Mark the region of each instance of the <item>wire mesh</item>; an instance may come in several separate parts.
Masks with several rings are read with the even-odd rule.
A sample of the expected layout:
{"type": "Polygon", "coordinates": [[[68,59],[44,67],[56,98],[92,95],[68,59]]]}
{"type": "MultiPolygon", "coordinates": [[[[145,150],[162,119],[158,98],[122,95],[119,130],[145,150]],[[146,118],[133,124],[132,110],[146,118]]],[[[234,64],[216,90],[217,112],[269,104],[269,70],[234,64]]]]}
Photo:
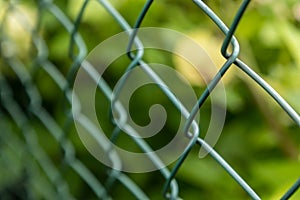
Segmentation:
{"type": "MultiPolygon", "coordinates": [[[[73,21],[55,2],[48,0],[40,0],[31,4],[35,11],[34,21],[20,7],[21,2],[15,1],[7,1],[2,4],[2,18],[0,30],[1,60],[0,88],[1,96],[1,143],[0,141],[2,170],[8,169],[10,179],[16,181],[1,187],[0,193],[2,198],[39,199],[69,199],[80,198],[80,193],[74,194],[74,182],[65,174],[71,174],[77,177],[76,181],[85,182],[97,199],[112,199],[114,188],[121,184],[135,199],[150,199],[147,193],[131,175],[122,171],[122,160],[101,137],[100,131],[90,119],[81,112],[81,103],[72,92],[78,70],[82,68],[97,85],[97,89],[102,92],[111,105],[109,114],[113,130],[110,139],[114,143],[121,139],[122,131],[119,124],[113,119],[113,109],[117,110],[119,118],[128,118],[127,114],[119,100],[120,94],[124,89],[125,82],[135,68],[140,68],[153,80],[186,120],[182,131],[190,141],[176,162],[170,167],[164,167],[161,158],[155,154],[147,154],[148,158],[158,169],[165,183],[162,187],[163,196],[167,199],[180,199],[179,186],[176,176],[192,150],[199,146],[205,149],[208,154],[215,160],[215,165],[220,165],[245,192],[251,199],[260,199],[259,195],[254,190],[212,146],[204,140],[200,134],[201,124],[196,123],[195,118],[217,85],[228,72],[230,68],[236,67],[244,73],[270,95],[295,123],[299,128],[300,124],[300,116],[267,82],[239,58],[240,50],[239,43],[234,35],[251,0],[243,0],[229,28],[204,1],[194,0],[194,6],[199,7],[199,13],[204,13],[225,36],[220,52],[226,61],[201,94],[196,103],[190,111],[182,103],[168,88],[166,84],[144,59],[144,51],[143,42],[139,39],[138,34],[143,21],[151,10],[153,0],[145,0],[133,27],[108,0],[98,0],[97,4],[101,5],[120,28],[128,34],[127,56],[130,62],[123,73],[123,78],[116,88],[112,89],[108,79],[102,78],[98,80],[94,66],[85,59],[87,52],[86,42],[89,38],[83,39],[80,30],[82,19],[91,0],[84,0],[73,21]],[[90,165],[88,160],[80,156],[84,150],[78,150],[79,146],[71,133],[74,128],[74,120],[86,130],[97,145],[104,149],[113,168],[99,167],[107,174],[99,173],[99,168],[90,165]],[[54,20],[56,25],[62,27],[69,37],[68,48],[61,47],[69,58],[56,64],[48,51],[53,51],[47,40],[53,30],[45,24],[44,20],[54,20]],[[40,74],[44,74],[56,90],[60,92],[53,107],[47,105],[45,98],[47,88],[41,89],[39,79],[40,74]],[[29,51],[24,51],[19,43],[9,31],[9,26],[12,20],[21,28],[20,33],[29,35],[30,43],[29,51]],[[53,141],[57,148],[51,153],[46,140],[53,141]],[[54,109],[63,109],[64,117],[55,115],[54,109]],[[18,177],[18,171],[22,171],[22,176],[18,177]],[[64,65],[71,66],[64,69],[64,65]]],[[[153,152],[152,148],[145,139],[135,137],[130,137],[143,153],[153,152]]],[[[300,185],[299,179],[282,195],[282,199],[288,199],[296,192],[300,185]]],[[[123,120],[121,127],[126,127],[132,135],[139,134],[123,120]]],[[[197,178],[201,179],[201,173],[197,178]]]]}

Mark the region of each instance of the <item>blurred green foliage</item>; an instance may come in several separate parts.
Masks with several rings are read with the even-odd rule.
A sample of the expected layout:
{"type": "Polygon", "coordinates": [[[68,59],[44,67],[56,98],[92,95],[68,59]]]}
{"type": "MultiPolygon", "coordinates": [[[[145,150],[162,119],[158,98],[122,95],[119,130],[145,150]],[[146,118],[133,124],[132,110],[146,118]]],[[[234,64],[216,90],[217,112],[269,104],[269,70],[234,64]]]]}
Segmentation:
{"type": "MultiPolygon", "coordinates": [[[[231,76],[225,84],[227,97],[227,116],[223,132],[215,148],[254,189],[264,199],[279,199],[300,175],[300,131],[283,110],[258,86],[234,66],[225,76],[231,76]]],[[[276,1],[264,0],[251,2],[237,30],[236,36],[241,46],[241,58],[270,84],[299,112],[300,106],[300,2],[296,0],[282,0],[276,1]]],[[[247,195],[226,173],[217,163],[208,156],[203,159],[198,158],[198,147],[195,147],[182,167],[176,177],[179,183],[180,195],[183,199],[248,199],[247,195]]],[[[177,30],[191,37],[200,32],[212,39],[211,46],[219,51],[224,35],[192,1],[163,0],[154,2],[141,26],[162,27],[177,30]]],[[[138,89],[132,99],[132,108],[133,117],[140,125],[149,123],[148,108],[155,103],[160,103],[166,108],[168,115],[168,122],[158,135],[148,141],[155,150],[169,141],[178,127],[180,116],[165,96],[154,86],[149,86],[138,89]],[[148,98],[149,94],[156,98],[148,98]]],[[[1,133],[0,186],[1,193],[9,187],[16,189],[15,183],[22,180],[23,168],[19,153],[26,148],[19,144],[22,139],[20,132],[10,120],[0,120],[1,133]],[[20,133],[16,135],[4,134],[5,131],[20,133]],[[5,135],[11,135],[7,139],[5,135]]],[[[90,1],[84,13],[79,29],[89,51],[107,38],[122,31],[119,26],[97,1],[90,1]]],[[[49,49],[49,58],[65,76],[71,64],[68,54],[70,36],[52,15],[46,12],[42,17],[40,34],[44,38],[49,49]]],[[[62,108],[63,94],[45,73],[38,71],[34,80],[43,98],[43,105],[59,123],[63,124],[66,116],[62,108]]],[[[77,157],[90,168],[102,183],[107,179],[106,168],[88,153],[79,139],[72,124],[67,137],[75,144],[77,157]]],[[[142,174],[128,174],[152,199],[162,199],[162,189],[165,179],[157,172],[142,174]]],[[[32,121],[33,126],[38,134],[38,140],[58,168],[63,168],[62,162],[63,154],[58,144],[38,121],[32,121]]],[[[112,0],[113,4],[132,26],[145,2],[140,0],[112,0]]],[[[236,0],[228,1],[207,1],[208,4],[229,26],[241,2],[236,0]]],[[[66,169],[63,176],[68,181],[72,193],[78,198],[92,199],[96,198],[85,183],[71,170],[66,169]]],[[[101,92],[97,92],[95,99],[101,125],[109,136],[113,129],[108,117],[110,103],[106,100],[101,92]]],[[[29,52],[30,34],[23,35],[23,30],[16,35],[11,35],[18,55],[25,63],[29,63],[33,52],[29,52]]],[[[112,88],[122,75],[129,63],[125,56],[114,62],[104,76],[112,88]]],[[[145,61],[156,62],[177,68],[179,64],[170,53],[145,51],[145,61]]],[[[84,1],[53,1],[74,21],[84,1]]],[[[54,193],[53,188],[37,173],[32,180],[33,193],[54,193]]],[[[35,22],[37,10],[36,2],[21,1],[14,3],[35,22]]],[[[208,127],[210,118],[210,102],[208,101],[201,109],[200,127],[203,134],[208,127]]],[[[117,183],[110,191],[115,199],[133,198],[121,184],[117,183]]],[[[11,84],[15,85],[15,92],[23,89],[7,66],[1,61],[0,66],[1,73],[10,78],[11,84]]],[[[119,146],[140,150],[124,133],[117,141],[119,146]]],[[[204,89],[204,85],[193,82],[193,88],[199,97],[204,89]]],[[[3,0],[0,4],[0,12],[2,19],[7,2],[3,0]]],[[[212,60],[220,60],[221,54],[208,52],[212,60]]],[[[16,30],[7,25],[8,32],[13,34],[16,30]]],[[[300,191],[292,198],[300,199],[300,191]]],[[[1,107],[1,112],[5,113],[5,109],[1,107]]]]}

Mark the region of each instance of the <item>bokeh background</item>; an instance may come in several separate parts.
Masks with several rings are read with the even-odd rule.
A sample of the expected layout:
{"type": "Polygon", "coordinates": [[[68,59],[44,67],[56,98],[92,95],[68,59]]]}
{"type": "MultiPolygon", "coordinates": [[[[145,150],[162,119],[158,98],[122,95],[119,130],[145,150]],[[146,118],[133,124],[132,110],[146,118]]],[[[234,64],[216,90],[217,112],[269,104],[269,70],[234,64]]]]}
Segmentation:
{"type": "MultiPolygon", "coordinates": [[[[41,67],[41,62],[37,58],[39,52],[34,43],[37,36],[43,39],[48,51],[45,56],[65,78],[74,62],[69,55],[71,35],[62,25],[56,17],[43,7],[44,3],[55,4],[73,23],[78,15],[84,1],[15,1],[0,0],[0,18],[1,22],[0,37],[1,52],[0,63],[0,86],[0,199],[43,199],[47,197],[57,198],[57,184],[50,177],[57,177],[55,173],[47,174],[36,158],[47,159],[60,175],[61,179],[68,185],[70,193],[77,199],[97,199],[97,195],[77,173],[68,164],[62,144],[66,140],[73,144],[76,156],[93,174],[101,183],[105,183],[109,169],[88,153],[78,136],[73,122],[68,119],[69,112],[64,93],[41,67]],[[26,92],[27,75],[18,75],[15,65],[21,66],[31,76],[31,81],[40,95],[40,105],[65,133],[55,138],[45,125],[34,113],[34,105],[26,92]],[[30,152],[37,152],[38,156],[34,157],[30,152]],[[14,110],[17,104],[19,111],[14,110]]],[[[299,128],[265,91],[239,70],[234,65],[224,77],[227,98],[225,126],[215,148],[263,199],[279,199],[300,176],[300,133],[299,128]]],[[[300,112],[300,2],[296,0],[256,0],[251,2],[239,25],[235,35],[241,46],[240,58],[262,77],[289,102],[296,111],[300,112]]],[[[154,2],[142,23],[142,27],[159,27],[173,29],[185,34],[197,41],[206,51],[216,66],[221,67],[224,61],[220,52],[224,35],[203,12],[191,1],[162,0],[154,2]]],[[[248,199],[247,195],[231,177],[209,156],[199,159],[198,155],[199,147],[195,146],[175,177],[179,184],[180,196],[184,199],[248,199]]],[[[155,149],[165,145],[177,130],[180,115],[167,98],[155,85],[141,87],[131,99],[131,110],[133,119],[139,124],[144,125],[149,123],[148,111],[151,105],[158,103],[164,106],[168,114],[168,119],[165,126],[157,136],[146,140],[155,149]],[[156,98],[149,98],[150,94],[156,98]]],[[[84,12],[78,28],[89,53],[99,43],[123,30],[105,10],[98,1],[90,0],[84,12]]],[[[161,63],[172,67],[185,76],[199,97],[205,88],[201,76],[195,76],[192,67],[167,52],[146,50],[144,61],[161,63]]],[[[163,199],[162,190],[165,180],[158,171],[141,174],[126,174],[152,199],[163,199]]],[[[242,1],[235,0],[225,1],[207,1],[207,3],[229,27],[242,1]]],[[[133,26],[145,2],[144,0],[110,1],[132,27],[133,26]]],[[[98,91],[95,98],[98,117],[101,124],[108,136],[113,132],[113,126],[109,119],[109,103],[102,92],[98,91]]],[[[112,88],[123,74],[131,60],[125,56],[115,61],[103,76],[112,88]]],[[[115,199],[134,199],[131,193],[117,181],[109,190],[109,194],[115,199]]],[[[200,128],[204,135],[210,121],[210,99],[201,108],[200,128]]],[[[130,138],[123,135],[117,140],[118,145],[132,151],[140,151],[130,138]]],[[[292,199],[300,199],[299,190],[292,199]]],[[[80,52],[75,48],[74,54],[80,52]]]]}

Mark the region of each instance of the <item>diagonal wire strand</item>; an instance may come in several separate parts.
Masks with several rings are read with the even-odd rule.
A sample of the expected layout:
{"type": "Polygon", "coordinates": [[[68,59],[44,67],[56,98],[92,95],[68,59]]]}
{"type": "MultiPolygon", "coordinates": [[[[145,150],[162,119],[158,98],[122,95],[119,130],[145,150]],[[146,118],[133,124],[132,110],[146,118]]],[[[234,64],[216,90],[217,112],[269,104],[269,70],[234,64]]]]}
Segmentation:
{"type": "MultiPolygon", "coordinates": [[[[124,73],[123,83],[119,84],[114,92],[103,78],[99,79],[100,75],[90,63],[84,60],[87,50],[85,43],[79,31],[82,18],[90,1],[84,0],[73,23],[69,18],[52,0],[38,0],[37,5],[37,22],[33,27],[27,23],[26,19],[14,5],[15,2],[8,2],[2,20],[0,30],[0,45],[2,41],[14,43],[5,35],[4,23],[9,12],[18,11],[17,20],[31,36],[32,44],[32,50],[36,50],[36,55],[28,56],[34,60],[32,66],[28,69],[27,65],[16,55],[3,58],[4,63],[11,69],[24,88],[29,99],[29,103],[25,110],[14,100],[13,91],[5,77],[0,74],[0,101],[6,112],[3,119],[10,118],[15,123],[25,139],[24,145],[29,154],[17,159],[26,159],[26,169],[35,174],[34,169],[38,169],[35,161],[46,176],[49,183],[56,191],[59,199],[74,199],[68,188],[70,183],[66,182],[63,177],[64,170],[68,167],[72,168],[91,189],[99,199],[111,199],[110,192],[117,180],[123,186],[137,199],[150,199],[143,190],[126,174],[122,170],[122,161],[117,152],[101,136],[101,132],[92,121],[80,112],[81,102],[76,99],[76,94],[72,94],[72,89],[76,76],[77,71],[81,68],[86,71],[89,77],[97,84],[97,88],[102,91],[111,104],[109,117],[115,127],[111,136],[111,141],[115,144],[121,131],[120,127],[131,135],[139,135],[139,133],[126,123],[127,113],[118,99],[128,75],[134,67],[140,67],[159,87],[180,112],[186,121],[183,131],[190,140],[187,146],[173,168],[169,170],[156,154],[148,153],[154,151],[144,139],[132,137],[133,141],[146,153],[165,179],[165,183],[163,187],[163,196],[168,199],[179,199],[179,187],[175,178],[177,173],[193,148],[196,144],[204,148],[211,157],[241,186],[252,199],[260,199],[250,186],[240,176],[205,140],[201,139],[199,127],[194,118],[206,100],[230,67],[234,64],[268,93],[299,127],[300,125],[300,116],[270,85],[238,57],[240,51],[239,44],[234,34],[245,11],[251,0],[244,0],[240,6],[229,29],[224,23],[207,5],[203,0],[193,0],[196,5],[210,18],[225,35],[221,49],[221,53],[226,61],[201,95],[193,109],[189,112],[169,89],[159,75],[154,72],[143,59],[144,51],[143,43],[138,36],[138,31],[144,18],[149,10],[153,0],[146,0],[132,28],[121,14],[106,0],[97,0],[115,20],[128,35],[128,44],[126,50],[128,57],[131,61],[124,73]],[[90,170],[87,166],[76,157],[76,150],[68,135],[73,120],[77,121],[106,153],[113,167],[107,171],[107,178],[102,183],[90,170]],[[68,54],[72,63],[66,76],[59,71],[57,66],[48,59],[48,48],[46,42],[40,35],[42,18],[45,12],[50,13],[55,19],[67,32],[70,36],[68,54]],[[42,69],[57,85],[64,95],[63,101],[66,114],[64,126],[61,126],[42,104],[43,100],[34,80],[36,75],[42,69]],[[34,131],[35,119],[40,122],[57,142],[64,153],[61,162],[61,168],[57,168],[37,140],[38,133],[34,131]],[[119,117],[117,126],[112,116],[112,109],[116,110],[119,117]],[[231,53],[227,52],[230,44],[233,48],[231,53]],[[131,51],[135,45],[136,52],[131,51]],[[76,113],[74,118],[71,109],[76,113]],[[28,156],[34,159],[27,161],[28,156]]],[[[299,178],[280,199],[288,199],[298,190],[300,183],[299,178]]],[[[51,199],[50,193],[39,191],[46,199],[51,199]]],[[[15,153],[21,150],[10,147],[15,153]]],[[[2,114],[0,109],[0,116],[2,121],[2,114]]],[[[5,132],[4,137],[9,136],[5,132]]]]}

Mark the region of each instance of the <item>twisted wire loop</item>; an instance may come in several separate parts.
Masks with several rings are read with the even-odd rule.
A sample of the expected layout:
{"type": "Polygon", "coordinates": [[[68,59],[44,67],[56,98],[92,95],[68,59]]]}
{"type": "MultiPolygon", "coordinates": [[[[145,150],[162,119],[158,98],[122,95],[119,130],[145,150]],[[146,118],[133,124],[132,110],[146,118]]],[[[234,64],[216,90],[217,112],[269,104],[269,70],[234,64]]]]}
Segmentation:
{"type": "MultiPolygon", "coordinates": [[[[54,119],[51,116],[41,105],[41,97],[37,89],[32,80],[30,73],[26,69],[28,68],[16,57],[10,57],[4,59],[14,72],[24,86],[30,101],[28,108],[28,112],[41,121],[41,122],[49,132],[59,143],[65,154],[65,164],[71,167],[93,190],[98,197],[102,197],[105,191],[102,185],[84,164],[79,160],[75,158],[75,151],[71,142],[64,137],[64,132],[54,119]]],[[[34,157],[44,170],[53,184],[56,188],[61,199],[70,199],[67,185],[61,177],[57,170],[50,161],[37,142],[36,136],[29,123],[32,117],[27,119],[26,117],[17,106],[12,99],[4,95],[3,97],[7,98],[5,107],[22,131],[27,131],[24,135],[26,138],[26,142],[28,147],[34,155],[34,157]],[[59,194],[63,192],[67,194],[59,194]]],[[[58,71],[56,66],[47,59],[48,49],[43,39],[38,36],[40,35],[33,34],[32,40],[37,50],[36,62],[33,67],[35,72],[40,69],[45,70],[61,89],[63,89],[66,81],[63,75],[58,71]]],[[[52,12],[63,25],[70,29],[72,25],[65,16],[55,5],[50,2],[40,1],[40,7],[38,15],[41,16],[44,9],[52,12]]],[[[37,33],[39,30],[33,30],[37,27],[31,27],[26,24],[21,24],[26,31],[37,33]]],[[[26,20],[23,16],[19,16],[21,20],[26,20]]],[[[4,88],[7,89],[1,91],[10,91],[9,88],[4,88]]],[[[5,38],[6,43],[9,38],[5,38]]],[[[3,77],[3,82],[6,82],[3,77]]],[[[52,199],[52,197],[46,199],[52,199]]],[[[4,33],[2,35],[4,38],[4,33]]]]}
{"type": "MultiPolygon", "coordinates": [[[[12,153],[17,161],[21,162],[26,174],[21,178],[26,180],[26,198],[33,199],[37,197],[44,199],[75,199],[76,197],[72,192],[72,182],[65,179],[65,173],[71,170],[86,184],[98,199],[112,199],[112,190],[119,185],[123,187],[134,197],[138,199],[150,199],[147,194],[129,175],[122,171],[123,163],[119,154],[102,138],[103,132],[81,110],[81,100],[72,92],[78,70],[83,69],[110,103],[109,118],[113,127],[110,140],[114,145],[121,137],[122,131],[120,127],[124,127],[130,135],[139,135],[139,132],[127,123],[128,114],[120,101],[120,96],[126,81],[135,68],[140,68],[160,89],[186,120],[182,132],[190,140],[171,170],[165,166],[160,157],[154,153],[152,147],[144,139],[136,137],[131,138],[159,171],[165,182],[162,190],[163,196],[167,199],[180,199],[179,186],[175,177],[192,150],[197,145],[203,148],[232,178],[252,199],[261,199],[254,190],[208,142],[201,138],[200,131],[201,124],[197,124],[196,117],[203,105],[227,72],[230,67],[236,66],[247,75],[269,94],[297,125],[300,126],[300,116],[268,83],[238,57],[240,52],[239,44],[234,34],[251,0],[244,0],[238,10],[229,29],[225,24],[203,0],[192,0],[215,24],[225,35],[221,48],[221,54],[226,60],[223,65],[207,86],[190,112],[168,87],[159,74],[154,71],[144,59],[144,48],[142,40],[138,36],[138,32],[154,1],[146,0],[132,28],[126,20],[108,0],[97,0],[97,4],[101,5],[115,21],[128,35],[128,41],[126,49],[127,56],[130,61],[118,85],[113,90],[105,79],[99,75],[93,64],[86,60],[87,52],[86,42],[80,33],[79,29],[82,24],[82,20],[90,1],[84,0],[73,22],[59,6],[51,0],[39,0],[36,4],[36,22],[32,25],[25,14],[18,7],[18,2],[8,2],[0,24],[0,31],[1,63],[11,71],[17,82],[21,84],[28,102],[23,105],[15,98],[16,92],[8,77],[4,73],[0,73],[0,127],[3,131],[0,135],[0,151],[5,148],[12,153]],[[77,146],[71,138],[70,134],[74,121],[81,125],[96,143],[105,153],[111,164],[111,168],[107,167],[105,177],[100,179],[94,171],[78,157],[77,146]],[[68,60],[71,64],[66,74],[62,73],[59,68],[49,57],[50,48],[42,35],[45,13],[51,15],[59,26],[69,35],[68,60]],[[59,100],[63,103],[64,119],[63,123],[44,106],[42,92],[36,84],[35,80],[41,72],[46,74],[59,89],[63,97],[59,100]],[[14,13],[14,19],[30,37],[31,43],[30,52],[24,52],[29,59],[4,48],[10,45],[15,46],[16,41],[7,33],[5,26],[11,13],[14,13]],[[36,128],[42,126],[46,134],[56,141],[62,153],[57,162],[40,142],[43,137],[36,128]],[[117,112],[118,119],[113,119],[113,110],[117,112]],[[231,44],[233,50],[229,53],[228,49],[231,44]],[[41,185],[34,184],[38,178],[41,185]]],[[[300,180],[299,178],[281,198],[285,200],[290,198],[300,187],[300,180]]],[[[12,161],[1,156],[0,161],[7,166],[15,165],[12,161]]]]}
{"type": "MultiPolygon", "coordinates": [[[[21,107],[15,102],[12,96],[13,93],[8,83],[1,73],[1,96],[2,102],[6,110],[9,114],[25,137],[25,151],[28,152],[41,168],[57,191],[57,196],[61,198],[72,198],[69,193],[67,185],[54,165],[49,157],[44,151],[37,141],[37,135],[35,131],[30,123],[30,119],[27,117],[27,113],[23,111],[21,107]]],[[[25,71],[25,67],[21,61],[16,58],[9,55],[5,58],[3,54],[4,63],[5,61],[9,65],[16,74],[22,83],[26,87],[26,91],[30,97],[32,96],[31,102],[38,106],[40,102],[39,96],[36,92],[34,87],[33,89],[30,81],[30,77],[25,71]]],[[[9,38],[5,36],[4,28],[3,27],[6,20],[4,17],[1,23],[1,42],[9,42],[9,38]]],[[[30,170],[33,170],[30,165],[37,165],[34,163],[26,162],[28,166],[26,166],[26,170],[30,171],[28,173],[34,173],[30,170]]],[[[12,12],[15,8],[11,5],[7,11],[8,12],[12,12]]],[[[46,194],[41,194],[47,199],[51,199],[46,192],[46,194]]]]}
{"type": "MultiPolygon", "coordinates": [[[[49,11],[59,19],[61,23],[66,29],[70,34],[72,31],[71,37],[71,41],[69,49],[69,55],[73,62],[66,81],[64,81],[69,83],[64,84],[65,88],[60,88],[65,91],[66,97],[71,105],[71,101],[69,88],[72,84],[73,79],[74,81],[75,72],[78,68],[84,57],[86,52],[86,48],[84,43],[81,37],[76,30],[80,22],[82,14],[88,2],[89,1],[85,1],[75,22],[75,26],[71,23],[57,7],[52,5],[48,7],[49,11]],[[79,49],[78,55],[74,55],[74,41],[79,49]]],[[[89,173],[84,175],[83,179],[84,178],[99,198],[104,199],[110,198],[107,192],[107,188],[105,189],[95,178],[92,174],[89,173]]],[[[119,181],[127,188],[131,191],[133,195],[140,199],[146,199],[146,196],[132,180],[124,174],[117,174],[119,181]]],[[[78,118],[79,123],[84,126],[97,141],[100,146],[105,146],[99,137],[97,136],[99,131],[93,125],[85,116],[80,114],[78,118]]],[[[116,165],[120,165],[119,157],[114,156],[110,156],[112,162],[116,165]]],[[[85,69],[90,73],[89,63],[84,62],[82,64],[85,69]]],[[[71,119],[72,114],[67,116],[71,119]]],[[[76,107],[80,107],[80,105],[75,105],[76,107]]],[[[105,85],[104,81],[101,85],[105,85]]],[[[81,168],[80,171],[84,171],[81,168]]]]}
{"type": "MultiPolygon", "coordinates": [[[[114,8],[108,1],[100,0],[99,1],[105,8],[114,18],[120,25],[123,29],[129,33],[130,39],[127,50],[128,56],[132,61],[126,71],[129,72],[138,64],[140,64],[142,68],[146,71],[147,69],[150,73],[154,73],[142,60],[143,49],[142,45],[139,40],[135,38],[138,29],[146,12],[149,8],[152,2],[152,0],[147,1],[147,2],[139,17],[133,30],[131,28],[121,15],[114,8]],[[129,50],[132,48],[133,42],[135,42],[138,50],[137,55],[133,55],[129,50]]],[[[149,158],[159,169],[162,174],[165,178],[169,178],[169,171],[165,168],[161,168],[162,164],[160,160],[156,156],[152,154],[148,154],[149,158]]],[[[138,144],[143,151],[147,153],[152,151],[150,147],[144,140],[137,138],[133,137],[132,139],[138,144]]],[[[112,100],[112,107],[118,104],[115,102],[123,85],[125,81],[120,84],[120,88],[116,88],[116,93],[114,93],[112,97],[112,93],[111,91],[108,98],[112,100]]],[[[178,187],[176,181],[172,181],[171,188],[171,195],[177,198],[178,194],[178,187]]],[[[111,138],[114,142],[118,136],[121,130],[117,127],[115,127],[111,138]]],[[[118,109],[120,118],[127,113],[121,112],[118,109]]],[[[111,176],[109,180],[110,183],[113,182],[114,176],[111,176]]],[[[102,84],[98,84],[99,86],[104,85],[102,84]]],[[[175,101],[176,99],[174,96],[173,98],[175,101]]],[[[127,78],[125,77],[124,81],[127,78]]],[[[158,81],[162,82],[161,80],[158,81]]]]}
{"type": "MultiPolygon", "coordinates": [[[[212,20],[221,30],[226,36],[226,37],[222,45],[221,52],[223,56],[229,60],[230,58],[227,53],[227,49],[231,40],[233,43],[233,51],[232,55],[234,54],[235,44],[239,45],[233,35],[236,28],[237,28],[239,21],[242,17],[243,14],[251,0],[244,0],[234,19],[232,26],[228,29],[221,19],[201,0],[193,0],[212,20]]],[[[293,120],[299,126],[300,115],[275,91],[275,90],[249,67],[243,62],[237,58],[238,54],[230,64],[235,64],[258,84],[270,95],[293,120]]],[[[234,173],[230,173],[230,170],[226,169],[226,167],[220,163],[225,170],[241,185],[246,192],[248,192],[249,196],[254,199],[260,199],[258,195],[241,179],[241,181],[234,173]]],[[[296,190],[299,186],[299,180],[284,194],[283,198],[289,198],[296,190]]],[[[198,102],[200,108],[201,105],[201,96],[198,102]]],[[[203,141],[202,143],[200,138],[198,143],[203,146],[203,141]]],[[[224,64],[220,71],[225,66],[224,64]]]]}

